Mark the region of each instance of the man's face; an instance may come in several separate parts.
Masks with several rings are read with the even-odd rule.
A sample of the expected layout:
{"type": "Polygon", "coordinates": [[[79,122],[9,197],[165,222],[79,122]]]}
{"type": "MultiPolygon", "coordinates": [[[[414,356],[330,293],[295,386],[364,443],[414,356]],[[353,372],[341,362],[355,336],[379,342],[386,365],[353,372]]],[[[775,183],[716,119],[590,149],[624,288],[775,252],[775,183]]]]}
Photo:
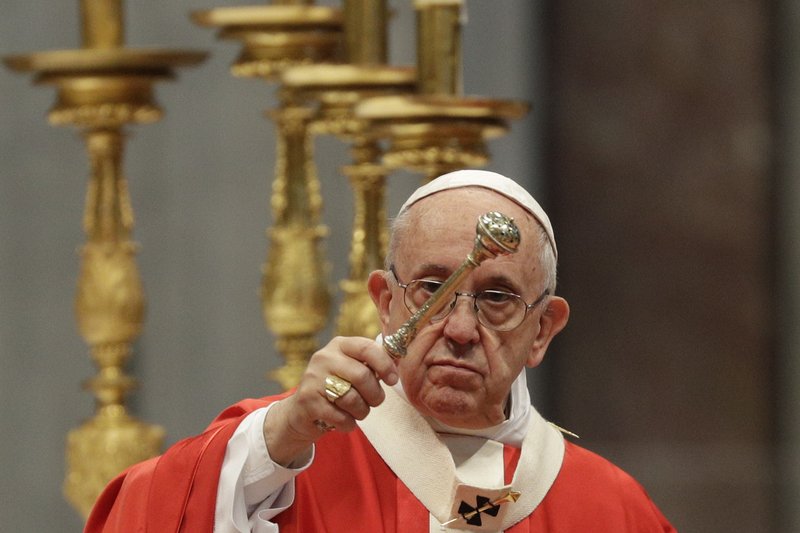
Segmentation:
{"type": "MultiPolygon", "coordinates": [[[[405,357],[398,362],[399,373],[408,399],[423,414],[455,427],[476,428],[496,425],[505,419],[504,410],[512,383],[525,366],[535,366],[540,362],[550,338],[563,327],[563,322],[554,329],[541,305],[529,310],[525,320],[514,330],[502,332],[489,329],[478,322],[469,297],[460,297],[456,306],[446,318],[420,328],[405,357]]],[[[486,260],[469,275],[457,290],[467,292],[495,289],[519,294],[528,303],[533,302],[545,288],[538,260],[539,230],[534,219],[515,203],[496,193],[481,188],[445,190],[422,200],[410,208],[414,216],[408,231],[403,234],[394,258],[395,271],[403,284],[415,279],[444,280],[459,267],[473,247],[478,216],[490,211],[498,211],[513,218],[521,233],[521,245],[516,253],[486,260]]],[[[391,274],[386,274],[382,296],[376,297],[385,335],[394,333],[411,315],[403,301],[403,290],[391,274]]]]}

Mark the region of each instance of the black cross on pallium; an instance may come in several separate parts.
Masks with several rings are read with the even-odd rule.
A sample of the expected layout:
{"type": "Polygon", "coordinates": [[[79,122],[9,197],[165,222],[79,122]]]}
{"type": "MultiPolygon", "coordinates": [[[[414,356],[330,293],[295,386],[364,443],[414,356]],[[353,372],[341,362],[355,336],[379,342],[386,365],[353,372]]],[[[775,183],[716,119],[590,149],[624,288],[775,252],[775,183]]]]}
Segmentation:
{"type": "Polygon", "coordinates": [[[465,520],[467,524],[480,527],[482,524],[481,513],[484,513],[493,517],[497,516],[501,506],[496,504],[491,504],[492,499],[478,495],[476,498],[477,503],[475,508],[464,501],[461,502],[458,512],[465,520]]]}

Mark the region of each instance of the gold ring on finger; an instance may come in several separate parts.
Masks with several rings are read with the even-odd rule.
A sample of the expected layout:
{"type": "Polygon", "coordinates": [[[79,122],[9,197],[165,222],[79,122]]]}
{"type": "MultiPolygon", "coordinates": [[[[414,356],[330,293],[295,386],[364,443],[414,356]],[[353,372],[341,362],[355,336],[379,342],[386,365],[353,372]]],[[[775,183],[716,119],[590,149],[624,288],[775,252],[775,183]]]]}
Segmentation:
{"type": "Polygon", "coordinates": [[[346,394],[352,387],[351,383],[346,380],[335,375],[328,375],[325,379],[325,393],[328,400],[332,403],[346,394]]]}

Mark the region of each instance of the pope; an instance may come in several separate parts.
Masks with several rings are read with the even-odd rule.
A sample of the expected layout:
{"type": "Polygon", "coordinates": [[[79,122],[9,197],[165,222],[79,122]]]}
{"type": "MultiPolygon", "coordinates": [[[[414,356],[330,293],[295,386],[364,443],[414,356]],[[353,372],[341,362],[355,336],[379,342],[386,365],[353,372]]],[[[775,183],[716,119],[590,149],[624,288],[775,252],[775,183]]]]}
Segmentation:
{"type": "Polygon", "coordinates": [[[437,293],[436,310],[426,313],[400,357],[389,355],[380,338],[336,337],[312,356],[297,388],[279,396],[245,400],[223,411],[203,433],[175,444],[161,456],[132,467],[112,481],[96,503],[86,526],[86,532],[170,531],[205,532],[381,532],[418,533],[454,531],[586,533],[591,532],[670,532],[675,531],[638,482],[608,461],[566,439],[561,430],[543,418],[531,404],[525,370],[541,364],[551,340],[568,324],[569,304],[556,293],[557,242],[549,218],[534,198],[514,180],[490,171],[463,170],[445,174],[414,191],[393,221],[385,269],[370,273],[368,287],[386,337],[398,331],[437,293]],[[498,253],[464,270],[465,259],[476,247],[476,221],[489,212],[510,218],[520,237],[512,253],[498,253]],[[447,285],[457,276],[457,287],[447,285]]]}

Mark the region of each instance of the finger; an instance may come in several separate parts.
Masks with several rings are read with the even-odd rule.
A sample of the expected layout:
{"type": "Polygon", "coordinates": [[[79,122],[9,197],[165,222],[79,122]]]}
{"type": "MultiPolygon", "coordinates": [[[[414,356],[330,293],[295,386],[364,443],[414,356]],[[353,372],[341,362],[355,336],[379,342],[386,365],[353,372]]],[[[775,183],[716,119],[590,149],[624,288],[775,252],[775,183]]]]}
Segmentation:
{"type": "Polygon", "coordinates": [[[398,378],[395,361],[380,345],[373,340],[361,337],[342,337],[338,339],[341,351],[351,358],[360,361],[369,367],[377,376],[388,384],[393,385],[397,383],[398,378]]]}
{"type": "MultiPolygon", "coordinates": [[[[393,360],[372,340],[359,337],[337,337],[321,350],[313,354],[306,373],[316,375],[317,392],[327,399],[335,399],[346,394],[334,383],[324,383],[334,377],[350,383],[355,394],[360,395],[368,406],[377,406],[383,401],[385,396],[379,381],[381,372],[391,383],[396,383],[397,379],[393,360]]],[[[351,404],[355,415],[360,415],[358,410],[359,404],[356,402],[351,404]]]]}
{"type": "MultiPolygon", "coordinates": [[[[337,404],[345,398],[351,399],[354,395],[360,397],[366,405],[375,407],[380,404],[384,399],[385,395],[378,379],[372,369],[368,366],[354,359],[345,358],[335,362],[335,366],[331,370],[331,374],[350,383],[352,387],[345,393],[330,396],[337,404]]],[[[354,400],[350,400],[350,405],[357,405],[354,400]]],[[[326,397],[331,393],[327,392],[326,397]]]]}
{"type": "MultiPolygon", "coordinates": [[[[286,400],[287,405],[297,406],[288,409],[293,427],[297,428],[295,432],[308,435],[314,441],[327,431],[323,430],[325,424],[332,426],[341,431],[349,431],[355,427],[355,418],[347,411],[339,408],[325,397],[324,392],[313,391],[306,388],[306,393],[299,390],[286,400]]],[[[357,392],[351,392],[350,396],[358,396],[357,392]]]]}
{"type": "MultiPolygon", "coordinates": [[[[369,412],[370,408],[363,396],[361,392],[348,381],[336,375],[328,375],[325,379],[325,396],[328,401],[339,409],[345,412],[355,419],[360,420],[365,418],[369,412]]],[[[362,390],[367,390],[376,384],[378,379],[373,376],[368,376],[368,380],[372,382],[362,385],[362,390]]],[[[366,368],[364,364],[357,363],[360,371],[366,368]]],[[[381,399],[376,395],[373,401],[377,402],[381,399]]],[[[364,394],[370,394],[366,392],[364,394]]]]}
{"type": "Polygon", "coordinates": [[[335,407],[346,413],[356,420],[363,420],[369,413],[371,407],[365,400],[361,394],[351,390],[345,394],[332,402],[335,407]]]}
{"type": "Polygon", "coordinates": [[[348,432],[352,430],[356,427],[356,419],[349,413],[339,408],[333,404],[329,404],[328,409],[322,409],[320,414],[317,419],[322,420],[327,424],[334,427],[337,431],[348,432]]]}

